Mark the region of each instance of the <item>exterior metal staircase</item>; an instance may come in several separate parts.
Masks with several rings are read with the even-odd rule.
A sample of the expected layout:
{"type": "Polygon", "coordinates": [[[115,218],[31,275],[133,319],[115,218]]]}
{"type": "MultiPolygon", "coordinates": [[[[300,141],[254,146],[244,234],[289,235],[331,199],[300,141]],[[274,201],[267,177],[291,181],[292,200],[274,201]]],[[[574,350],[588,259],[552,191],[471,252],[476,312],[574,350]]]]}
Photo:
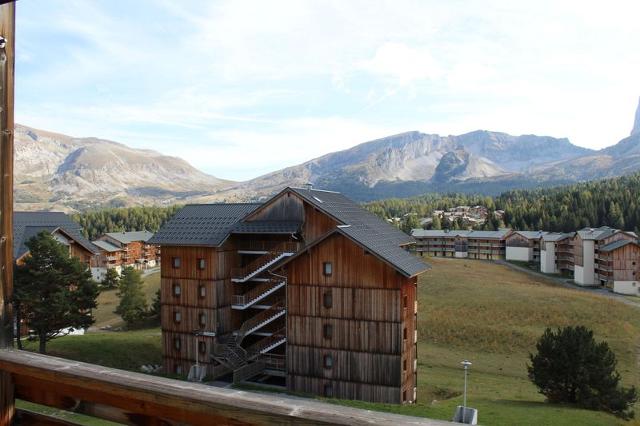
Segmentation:
{"type": "Polygon", "coordinates": [[[248,281],[265,271],[270,267],[282,259],[294,255],[298,247],[298,243],[287,242],[283,242],[272,248],[263,255],[254,260],[254,261],[243,267],[232,269],[232,281],[235,282],[240,283],[248,281]]]}
{"type": "Polygon", "coordinates": [[[274,293],[285,286],[285,281],[278,279],[269,279],[269,280],[256,286],[251,290],[241,295],[234,295],[232,309],[244,310],[252,306],[261,300],[274,293]]]}

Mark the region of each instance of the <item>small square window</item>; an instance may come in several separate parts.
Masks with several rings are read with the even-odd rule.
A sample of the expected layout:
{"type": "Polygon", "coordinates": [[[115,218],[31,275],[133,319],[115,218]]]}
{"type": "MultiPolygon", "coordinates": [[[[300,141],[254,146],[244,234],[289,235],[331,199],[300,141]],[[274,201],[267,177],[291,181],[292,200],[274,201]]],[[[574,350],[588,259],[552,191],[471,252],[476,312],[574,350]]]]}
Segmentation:
{"type": "Polygon", "coordinates": [[[325,339],[331,339],[332,337],[333,328],[331,324],[325,324],[323,327],[323,335],[325,339]]]}
{"type": "Polygon", "coordinates": [[[201,284],[200,286],[199,284],[198,293],[200,298],[205,298],[206,296],[206,286],[201,284]]]}
{"type": "Polygon", "coordinates": [[[178,337],[174,338],[174,347],[178,352],[181,348],[181,342],[180,338],[176,338],[178,337]]]}
{"type": "Polygon", "coordinates": [[[407,398],[406,400],[406,391],[405,389],[402,393],[402,401],[405,402],[406,402],[407,398]]]}
{"type": "Polygon", "coordinates": [[[181,312],[179,311],[175,311],[174,314],[174,322],[176,323],[180,323],[181,321],[181,312]]]}
{"type": "Polygon", "coordinates": [[[204,270],[206,267],[206,263],[205,259],[201,258],[199,259],[197,259],[197,266],[199,270],[204,270]]]}
{"type": "Polygon", "coordinates": [[[328,354],[323,356],[323,362],[324,368],[329,369],[331,369],[333,366],[333,359],[332,355],[328,354]]]}
{"type": "Polygon", "coordinates": [[[323,275],[326,276],[331,276],[333,271],[332,268],[332,263],[330,262],[324,262],[323,265],[323,275]]]}
{"type": "Polygon", "coordinates": [[[172,260],[172,267],[175,269],[179,269],[181,266],[181,261],[180,257],[173,257],[172,260]]]}
{"type": "Polygon", "coordinates": [[[174,283],[173,288],[173,293],[175,297],[179,297],[181,294],[181,285],[178,283],[174,283]]]}
{"type": "Polygon", "coordinates": [[[407,361],[405,358],[403,361],[403,371],[406,371],[407,369],[407,361]]]}
{"type": "Polygon", "coordinates": [[[326,309],[332,308],[332,292],[330,291],[326,291],[323,295],[323,304],[324,308],[328,308],[326,309]]]}
{"type": "Polygon", "coordinates": [[[406,309],[408,308],[408,295],[405,295],[403,298],[403,308],[406,309]]]}
{"type": "Polygon", "coordinates": [[[204,313],[200,313],[199,318],[199,322],[200,326],[206,326],[207,320],[206,314],[204,313]]]}
{"type": "Polygon", "coordinates": [[[206,354],[207,350],[206,342],[200,341],[198,344],[198,349],[200,354],[206,354]]]}
{"type": "Polygon", "coordinates": [[[330,398],[333,397],[333,388],[331,384],[329,383],[324,385],[324,397],[330,398]]]}
{"type": "Polygon", "coordinates": [[[407,328],[404,328],[403,331],[403,339],[406,340],[407,340],[408,336],[408,332],[407,328]]]}

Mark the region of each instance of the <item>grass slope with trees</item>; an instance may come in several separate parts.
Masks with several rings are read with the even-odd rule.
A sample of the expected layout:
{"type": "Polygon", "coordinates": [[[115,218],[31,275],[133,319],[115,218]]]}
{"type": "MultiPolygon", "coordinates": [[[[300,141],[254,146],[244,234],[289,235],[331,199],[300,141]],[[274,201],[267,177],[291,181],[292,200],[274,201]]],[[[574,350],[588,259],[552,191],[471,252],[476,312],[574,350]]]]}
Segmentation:
{"type": "MultiPolygon", "coordinates": [[[[414,405],[386,405],[347,401],[336,402],[363,408],[450,420],[457,405],[462,404],[463,375],[460,362],[466,358],[473,362],[469,378],[468,405],[479,409],[479,422],[488,425],[608,425],[631,424],[609,414],[577,408],[573,406],[548,404],[528,377],[529,354],[535,352],[537,341],[547,327],[555,328],[571,325],[583,325],[594,330],[597,341],[606,340],[616,355],[623,383],[627,386],[640,384],[640,371],[638,353],[640,342],[640,309],[600,295],[558,287],[542,278],[535,277],[493,263],[468,260],[430,259],[433,269],[423,276],[419,282],[418,403],[414,405]]],[[[67,336],[49,342],[49,352],[54,355],[138,372],[141,365],[161,363],[161,337],[159,328],[132,331],[89,333],[84,336],[67,336]]],[[[155,292],[156,278],[150,275],[146,279],[145,291],[149,301],[155,292]]],[[[107,316],[104,292],[98,300],[98,311],[106,309],[101,315],[107,316]]],[[[116,303],[109,305],[111,316],[116,303]]]]}

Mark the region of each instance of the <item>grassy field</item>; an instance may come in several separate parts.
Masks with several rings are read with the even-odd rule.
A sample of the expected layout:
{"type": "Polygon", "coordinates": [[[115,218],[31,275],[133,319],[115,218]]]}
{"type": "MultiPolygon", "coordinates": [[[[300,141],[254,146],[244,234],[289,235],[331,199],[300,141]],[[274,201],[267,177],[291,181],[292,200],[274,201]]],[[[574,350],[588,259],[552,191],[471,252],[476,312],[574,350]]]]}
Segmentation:
{"type": "Polygon", "coordinates": [[[467,358],[473,362],[469,378],[468,405],[478,409],[480,423],[490,425],[614,425],[625,423],[608,414],[547,404],[527,378],[528,353],[534,350],[536,340],[546,328],[582,324],[594,329],[597,339],[607,340],[615,352],[619,362],[618,368],[626,384],[640,385],[638,363],[638,346],[640,334],[640,310],[601,296],[557,287],[543,280],[489,262],[440,259],[430,259],[433,269],[422,278],[419,284],[418,404],[410,406],[385,406],[364,403],[342,402],[349,405],[450,420],[456,406],[462,404],[463,375],[459,362],[467,358]]]}
{"type": "MultiPolygon", "coordinates": [[[[545,280],[488,262],[444,259],[430,259],[433,269],[422,278],[419,284],[418,403],[410,406],[385,405],[343,401],[337,403],[371,409],[450,420],[456,406],[462,404],[463,374],[459,363],[464,359],[472,360],[467,404],[479,409],[479,423],[487,425],[597,425],[640,424],[636,422],[625,423],[608,414],[548,404],[526,377],[528,356],[545,327],[559,327],[567,325],[586,325],[595,331],[597,339],[607,340],[618,357],[618,368],[626,385],[640,385],[639,363],[640,309],[598,295],[558,287],[545,280]]],[[[160,363],[160,330],[154,329],[126,332],[90,333],[84,336],[70,336],[52,341],[49,345],[51,355],[136,371],[143,364],[160,363]]],[[[147,294],[152,297],[159,282],[159,278],[151,276],[147,281],[147,294]]],[[[108,309],[104,299],[99,309],[108,309]]],[[[104,313],[103,321],[109,321],[108,315],[104,313]]]]}
{"type": "MultiPolygon", "coordinates": [[[[112,290],[102,291],[97,300],[98,306],[93,313],[96,321],[92,329],[100,329],[101,327],[110,326],[114,328],[121,327],[124,323],[118,314],[113,313],[119,302],[117,295],[117,290],[112,290]]],[[[151,304],[157,291],[160,287],[160,273],[156,272],[144,277],[144,290],[148,304],[151,304]]]]}

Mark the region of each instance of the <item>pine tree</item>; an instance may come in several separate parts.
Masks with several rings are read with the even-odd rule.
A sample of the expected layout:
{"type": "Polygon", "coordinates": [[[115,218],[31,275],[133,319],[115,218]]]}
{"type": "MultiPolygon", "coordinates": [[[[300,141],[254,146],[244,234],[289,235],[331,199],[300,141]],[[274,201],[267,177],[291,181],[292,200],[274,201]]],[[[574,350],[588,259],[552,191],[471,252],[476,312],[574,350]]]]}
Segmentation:
{"type": "Polygon", "coordinates": [[[121,299],[115,311],[115,313],[120,315],[127,324],[128,327],[132,327],[140,323],[146,317],[147,304],[143,289],[144,284],[140,272],[132,267],[126,267],[123,271],[119,282],[117,296],[121,299]]]}
{"type": "Polygon", "coordinates": [[[637,399],[635,387],[627,388],[620,386],[621,377],[616,370],[616,358],[606,342],[597,343],[593,336],[593,332],[582,326],[561,328],[554,332],[548,327],[537,343],[537,354],[530,354],[531,364],[528,368],[528,377],[539,388],[539,392],[546,396],[550,403],[572,403],[584,408],[607,411],[625,419],[634,418],[634,413],[630,410],[637,399]]]}
{"type": "Polygon", "coordinates": [[[94,321],[89,311],[97,306],[98,286],[92,279],[90,270],[77,258],[69,256],[67,247],[61,244],[48,232],[43,231],[25,243],[30,251],[23,264],[16,267],[15,280],[14,299],[20,310],[20,316],[34,332],[39,341],[39,351],[46,354],[46,342],[64,333],[67,328],[79,329],[88,328],[94,321]]]}
{"type": "Polygon", "coordinates": [[[118,287],[120,277],[119,276],[116,270],[112,268],[108,268],[104,278],[101,283],[102,289],[114,289],[118,287]]]}
{"type": "Polygon", "coordinates": [[[432,220],[431,229],[438,230],[442,229],[442,224],[439,215],[433,215],[432,220]]]}

